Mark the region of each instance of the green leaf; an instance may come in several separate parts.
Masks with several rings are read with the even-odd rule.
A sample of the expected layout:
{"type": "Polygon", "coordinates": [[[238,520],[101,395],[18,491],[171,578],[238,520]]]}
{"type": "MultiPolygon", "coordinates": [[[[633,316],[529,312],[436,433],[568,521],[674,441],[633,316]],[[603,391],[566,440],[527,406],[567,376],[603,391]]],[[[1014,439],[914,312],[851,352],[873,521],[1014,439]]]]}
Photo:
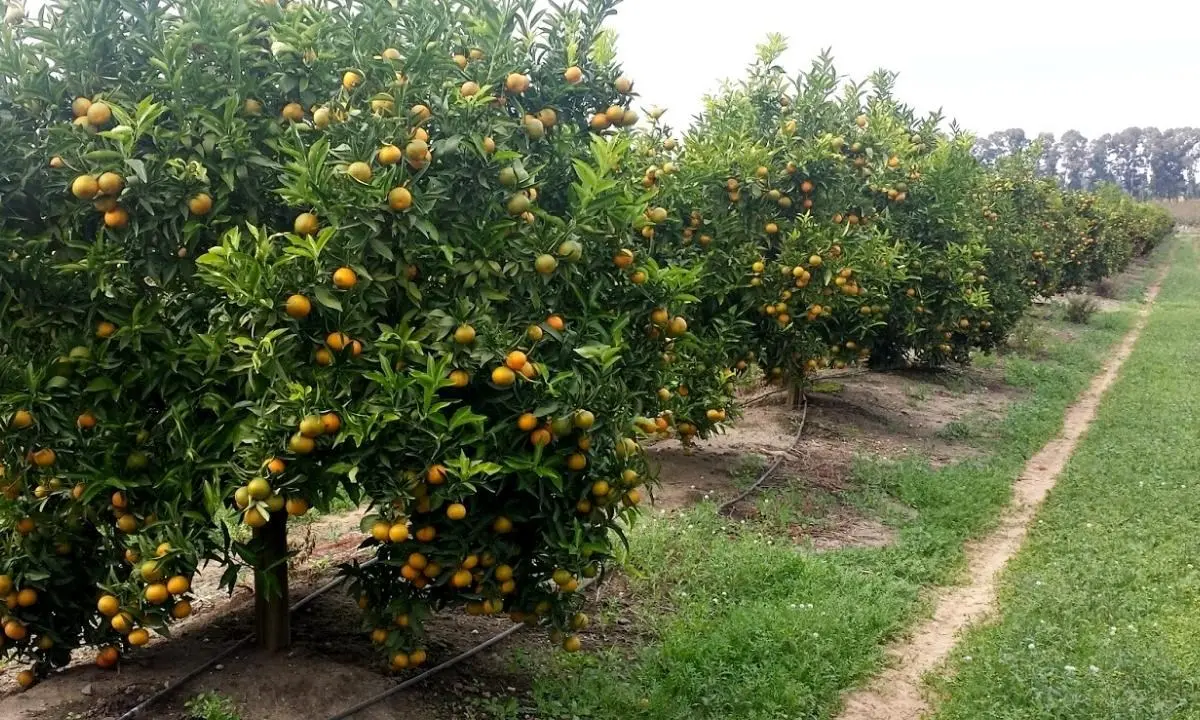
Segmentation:
{"type": "Polygon", "coordinates": [[[319,286],[314,289],[314,294],[318,302],[322,305],[331,309],[339,311],[343,311],[343,307],[340,301],[332,293],[327,287],[319,286]]]}

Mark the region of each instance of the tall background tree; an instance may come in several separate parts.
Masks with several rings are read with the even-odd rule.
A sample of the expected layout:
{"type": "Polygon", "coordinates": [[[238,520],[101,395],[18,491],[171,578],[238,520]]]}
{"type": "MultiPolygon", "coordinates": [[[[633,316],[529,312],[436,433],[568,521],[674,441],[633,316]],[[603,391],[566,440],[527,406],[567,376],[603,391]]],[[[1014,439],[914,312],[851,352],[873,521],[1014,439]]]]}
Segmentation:
{"type": "MultiPolygon", "coordinates": [[[[1197,176],[1200,171],[1200,129],[1190,127],[1162,129],[1154,127],[1131,127],[1089,139],[1077,130],[1068,130],[1056,139],[1053,133],[1043,132],[1036,136],[1038,151],[1037,173],[1042,176],[1058,178],[1064,187],[1070,189],[1091,189],[1107,184],[1113,184],[1139,198],[1165,198],[1196,197],[1200,192],[1197,176]]],[[[992,165],[1033,145],[1024,130],[1016,127],[976,138],[974,153],[982,162],[992,165]]]]}

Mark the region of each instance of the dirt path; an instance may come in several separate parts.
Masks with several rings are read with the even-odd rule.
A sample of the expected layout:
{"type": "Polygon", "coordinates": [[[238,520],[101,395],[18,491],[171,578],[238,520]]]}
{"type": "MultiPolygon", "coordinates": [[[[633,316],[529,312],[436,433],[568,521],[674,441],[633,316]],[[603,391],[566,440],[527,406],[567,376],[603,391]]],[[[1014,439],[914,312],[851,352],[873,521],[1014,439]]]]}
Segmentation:
{"type": "Polygon", "coordinates": [[[847,693],[839,720],[917,720],[926,715],[930,708],[922,691],[922,676],[945,660],[964,628],[995,611],[997,575],[1020,548],[1037,511],[1065,467],[1079,440],[1093,420],[1104,393],[1116,378],[1123,363],[1131,353],[1145,323],[1166,271],[1165,266],[1149,288],[1135,323],[1082,396],[1067,409],[1062,432],[1030,459],[1014,486],[1014,499],[995,530],[987,536],[969,544],[966,551],[968,571],[966,584],[946,589],[936,597],[933,617],[916,628],[911,636],[887,649],[892,665],[880,673],[865,687],[847,693]]]}

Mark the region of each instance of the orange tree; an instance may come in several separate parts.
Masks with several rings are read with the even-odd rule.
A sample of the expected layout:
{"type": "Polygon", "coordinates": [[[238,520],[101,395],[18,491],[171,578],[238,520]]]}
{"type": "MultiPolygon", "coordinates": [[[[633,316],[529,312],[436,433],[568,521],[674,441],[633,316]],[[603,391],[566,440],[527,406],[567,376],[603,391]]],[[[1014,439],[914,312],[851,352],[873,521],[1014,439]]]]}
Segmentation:
{"type": "Polygon", "coordinates": [[[260,641],[286,643],[285,518],[325,504],[340,490],[372,504],[363,528],[379,562],[345,567],[373,638],[396,669],[423,663],[422,619],[447,604],[549,624],[566,633],[587,621],[577,611],[579,582],[600,571],[650,475],[636,438],[654,430],[659,389],[674,387],[674,350],[697,346],[681,311],[702,281],[689,268],[660,268],[634,244],[664,219],[629,175],[632,91],[600,26],[614,2],[595,0],[537,13],[531,1],[287,3],[208,0],[60,2],[4,31],[0,43],[3,160],[0,164],[0,474],[0,577],[5,655],[36,659],[40,670],[66,662],[72,647],[96,645],[102,667],[190,612],[190,579],[204,560],[227,564],[230,585],[240,563],[256,567],[261,603],[260,641]]]}
{"type": "MultiPolygon", "coordinates": [[[[965,139],[939,136],[936,117],[921,119],[890,97],[892,76],[878,72],[868,84],[843,87],[829,57],[822,56],[794,81],[775,63],[785,45],[775,36],[762,46],[747,79],[708,99],[705,111],[676,148],[665,127],[655,127],[644,141],[653,159],[645,177],[673,218],[656,238],[658,252],[668,262],[705,267],[701,330],[709,351],[737,369],[757,361],[769,378],[798,385],[804,374],[822,367],[842,368],[861,361],[890,362],[897,356],[929,352],[935,360],[956,355],[939,326],[962,319],[970,306],[987,304],[974,290],[975,270],[985,250],[948,212],[973,186],[979,171],[965,139]],[[739,338],[717,332],[736,323],[747,329],[739,338]]],[[[694,406],[687,420],[705,432],[712,427],[694,406]]]]}

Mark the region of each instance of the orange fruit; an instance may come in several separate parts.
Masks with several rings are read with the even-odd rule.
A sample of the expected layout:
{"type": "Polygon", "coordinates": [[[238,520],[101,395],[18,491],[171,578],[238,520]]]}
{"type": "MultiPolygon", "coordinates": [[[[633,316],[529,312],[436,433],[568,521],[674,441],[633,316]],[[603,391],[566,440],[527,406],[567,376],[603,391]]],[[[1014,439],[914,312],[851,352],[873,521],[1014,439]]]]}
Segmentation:
{"type": "Polygon", "coordinates": [[[470,378],[469,374],[465,371],[461,370],[454,370],[449,373],[449,378],[453,387],[464,387],[469,384],[470,378]]]}
{"type": "Polygon", "coordinates": [[[190,588],[190,582],[188,578],[180,574],[169,579],[166,586],[169,593],[173,595],[180,595],[186,593],[190,588]]]}
{"type": "Polygon", "coordinates": [[[537,417],[531,413],[523,413],[518,419],[517,424],[519,429],[525,432],[530,432],[537,426],[537,417]]]}
{"type": "Polygon", "coordinates": [[[491,376],[491,381],[496,385],[502,387],[507,387],[512,385],[515,381],[515,374],[511,369],[505,366],[500,366],[493,369],[491,376]]]}
{"type": "Polygon", "coordinates": [[[172,617],[176,619],[182,619],[189,616],[193,610],[190,602],[186,600],[180,600],[172,607],[171,612],[172,617]]]}
{"type": "Polygon", "coordinates": [[[315,234],[319,228],[319,220],[314,214],[305,212],[298,215],[294,222],[293,229],[296,234],[305,236],[315,234]]]}
{"type": "Polygon", "coordinates": [[[619,76],[614,82],[613,86],[620,94],[629,94],[632,90],[633,83],[631,79],[624,76],[619,76]]]}
{"type": "Polygon", "coordinates": [[[452,520],[460,520],[466,517],[467,513],[466,507],[460,503],[454,503],[449,505],[446,512],[447,517],[452,520]]]}
{"type": "Polygon", "coordinates": [[[42,448],[33,453],[33,461],[36,466],[42,468],[49,467],[55,464],[56,460],[56,454],[54,450],[47,448],[42,448]]]}
{"type": "Polygon", "coordinates": [[[430,467],[426,473],[426,479],[429,484],[434,485],[439,485],[444,483],[447,475],[447,469],[444,465],[436,464],[430,467]]]}
{"type": "Polygon", "coordinates": [[[97,653],[96,660],[96,665],[105,669],[110,668],[116,665],[119,658],[119,652],[117,648],[113,646],[106,646],[97,653]]]}
{"type": "Polygon", "coordinates": [[[252,507],[244,512],[243,517],[244,522],[249,526],[253,528],[259,528],[265,526],[269,520],[260,512],[258,508],[252,507]]]}
{"type": "Polygon", "coordinates": [[[413,667],[419,666],[425,663],[427,655],[425,650],[418,648],[413,651],[409,656],[410,665],[413,667]]]}
{"type": "Polygon", "coordinates": [[[391,525],[388,534],[388,540],[393,543],[400,543],[406,541],[409,536],[409,531],[407,525],[402,522],[398,522],[391,525]]]}
{"type": "Polygon", "coordinates": [[[341,429],[341,421],[339,416],[335,413],[329,412],[321,415],[320,420],[325,434],[335,434],[341,429]]]}
{"type": "Polygon", "coordinates": [[[370,166],[365,162],[357,161],[351,163],[347,169],[347,174],[356,180],[361,183],[368,183],[371,179],[373,174],[370,166]]]}
{"type": "Polygon", "coordinates": [[[32,413],[27,410],[22,409],[16,411],[13,415],[11,423],[14,429],[22,429],[30,427],[33,424],[34,420],[32,413]]]}
{"type": "Polygon", "coordinates": [[[305,499],[297,497],[292,497],[287,499],[285,505],[285,509],[288,515],[293,516],[301,516],[307,513],[309,509],[309,504],[305,499]]]}
{"type": "Polygon", "coordinates": [[[150,638],[148,631],[144,629],[140,628],[129,633],[128,638],[130,645],[137,647],[146,645],[149,642],[150,638]]]}
{"type": "Polygon", "coordinates": [[[121,612],[111,618],[110,623],[111,627],[117,632],[121,634],[126,634],[132,629],[133,619],[131,615],[127,612],[121,612]]]}
{"type": "Polygon", "coordinates": [[[532,444],[539,447],[543,447],[549,445],[553,438],[552,434],[549,430],[542,428],[533,431],[530,436],[530,440],[532,444]]]}
{"type": "Polygon", "coordinates": [[[381,165],[388,166],[396,164],[403,158],[403,153],[397,146],[390,144],[384,144],[377,153],[376,159],[381,165]]]}
{"type": "Polygon", "coordinates": [[[211,211],[213,204],[212,197],[206,193],[199,193],[188,200],[188,207],[191,214],[197,216],[202,216],[206,215],[211,211]]]}
{"type": "Polygon", "coordinates": [[[464,97],[470,97],[476,95],[480,90],[480,86],[476,83],[472,81],[466,81],[460,87],[460,94],[464,97]]]}
{"type": "Polygon", "coordinates": [[[534,265],[535,269],[539,274],[548,275],[552,273],[557,269],[558,263],[557,259],[549,254],[542,254],[537,257],[534,265]]]}
{"type": "Polygon", "coordinates": [[[580,471],[586,468],[587,464],[587,460],[586,456],[580,453],[574,453],[567,457],[567,468],[573,471],[580,471]]]}
{"type": "Polygon", "coordinates": [[[117,328],[113,323],[106,321],[102,321],[97,324],[95,333],[98,338],[105,339],[109,338],[116,332],[117,328]]]}
{"type": "MultiPolygon", "coordinates": [[[[323,434],[325,430],[325,426],[320,415],[308,415],[303,418],[298,425],[300,434],[308,438],[316,438],[323,434]]],[[[257,499],[262,499],[266,497],[270,490],[268,486],[260,497],[256,495],[253,488],[255,482],[260,481],[265,485],[265,481],[258,479],[255,481],[251,481],[251,495],[257,499]]]]}
{"type": "Polygon", "coordinates": [[[72,194],[77,198],[82,199],[93,199],[100,191],[99,185],[97,179],[90,175],[80,175],[72,182],[71,189],[72,194]]]}
{"type": "Polygon", "coordinates": [[[115,195],[121,192],[124,186],[124,178],[120,175],[114,172],[105,172],[100,175],[97,180],[97,185],[100,193],[107,195],[115,195]]]}
{"type": "Polygon", "coordinates": [[[463,344],[470,344],[476,339],[476,331],[471,325],[465,324],[459,326],[454,333],[454,339],[456,343],[463,344]]]}
{"type": "Polygon", "coordinates": [[[348,267],[341,267],[334,271],[332,278],[333,283],[336,288],[343,290],[349,290],[356,286],[358,280],[357,273],[352,269],[348,267]]]}
{"type": "Polygon", "coordinates": [[[506,517],[500,516],[495,519],[492,526],[494,531],[501,534],[505,534],[512,531],[513,527],[512,521],[506,517]]]}
{"type": "Polygon", "coordinates": [[[285,306],[285,311],[288,316],[294,319],[304,319],[309,315],[312,309],[312,305],[310,300],[306,296],[298,294],[293,294],[286,299],[285,306]]]}
{"type": "Polygon", "coordinates": [[[389,541],[390,524],[384,521],[377,521],[372,525],[370,533],[373,538],[378,542],[385,543],[389,541]]]}
{"type": "Polygon", "coordinates": [[[88,108],[86,112],[86,117],[89,124],[94,127],[101,127],[107,124],[112,118],[112,112],[110,107],[104,102],[94,102],[88,108]]]}
{"type": "Polygon", "coordinates": [[[530,87],[530,82],[528,77],[519,73],[512,73],[506,76],[505,86],[508,91],[517,94],[523,93],[530,87]]]}
{"type": "Polygon", "coordinates": [[[17,674],[16,679],[17,685],[23,689],[30,687],[34,684],[36,678],[34,674],[31,670],[23,670],[17,674]]]}
{"type": "Polygon", "coordinates": [[[315,351],[314,358],[318,365],[323,366],[328,366],[332,364],[334,359],[331,353],[326,348],[319,348],[315,351]]]}
{"type": "Polygon", "coordinates": [[[115,596],[109,595],[104,595],[97,601],[97,608],[100,613],[107,617],[111,617],[117,614],[120,605],[119,601],[115,596]]]}
{"type": "Polygon", "coordinates": [[[565,331],[565,323],[562,317],[558,315],[552,315],[547,318],[546,324],[554,330],[560,332],[565,331]]]}
{"type": "Polygon", "coordinates": [[[505,363],[507,367],[513,370],[519,370],[528,362],[528,358],[523,352],[516,350],[509,352],[506,358],[505,363]]]}
{"type": "Polygon", "coordinates": [[[123,208],[117,207],[104,213],[104,222],[106,226],[111,229],[120,229],[126,227],[129,221],[129,217],[128,212],[123,208]]]}
{"type": "Polygon", "coordinates": [[[345,333],[339,332],[331,332],[326,337],[325,343],[328,348],[335,352],[340,352],[345,349],[350,342],[350,338],[345,333]]]}
{"type": "Polygon", "coordinates": [[[391,668],[394,670],[402,670],[408,668],[410,665],[410,659],[408,655],[402,652],[399,652],[392,656],[390,663],[391,668]]]}
{"type": "Polygon", "coordinates": [[[19,607],[30,607],[37,603],[38,597],[37,591],[31,588],[26,588],[19,591],[17,595],[17,602],[19,607]]]}
{"type": "Polygon", "coordinates": [[[565,81],[569,84],[574,85],[579,84],[583,78],[582,70],[578,66],[573,66],[566,69],[563,76],[565,81]]]}
{"type": "Polygon", "coordinates": [[[342,79],[342,86],[345,90],[349,91],[354,89],[362,82],[363,78],[362,74],[355,70],[351,70],[344,73],[342,79]]]}
{"type": "Polygon", "coordinates": [[[388,204],[391,209],[397,211],[401,211],[406,210],[412,206],[413,198],[411,193],[406,187],[396,187],[391,190],[388,195],[388,204]]]}
{"type": "Polygon", "coordinates": [[[451,578],[451,583],[453,587],[462,589],[470,586],[473,579],[470,571],[465,569],[456,571],[451,578]]]}
{"type": "Polygon", "coordinates": [[[4,635],[10,639],[15,640],[23,640],[27,635],[27,631],[24,625],[21,621],[14,619],[10,619],[3,625],[4,635]]]}
{"type": "Polygon", "coordinates": [[[169,597],[169,592],[167,586],[162,583],[153,583],[145,588],[143,595],[148,602],[154,605],[160,605],[167,601],[169,597]]]}
{"type": "Polygon", "coordinates": [[[85,117],[89,108],[91,107],[92,103],[90,99],[80,96],[82,97],[76,97],[72,102],[72,110],[74,118],[85,117]]]}

